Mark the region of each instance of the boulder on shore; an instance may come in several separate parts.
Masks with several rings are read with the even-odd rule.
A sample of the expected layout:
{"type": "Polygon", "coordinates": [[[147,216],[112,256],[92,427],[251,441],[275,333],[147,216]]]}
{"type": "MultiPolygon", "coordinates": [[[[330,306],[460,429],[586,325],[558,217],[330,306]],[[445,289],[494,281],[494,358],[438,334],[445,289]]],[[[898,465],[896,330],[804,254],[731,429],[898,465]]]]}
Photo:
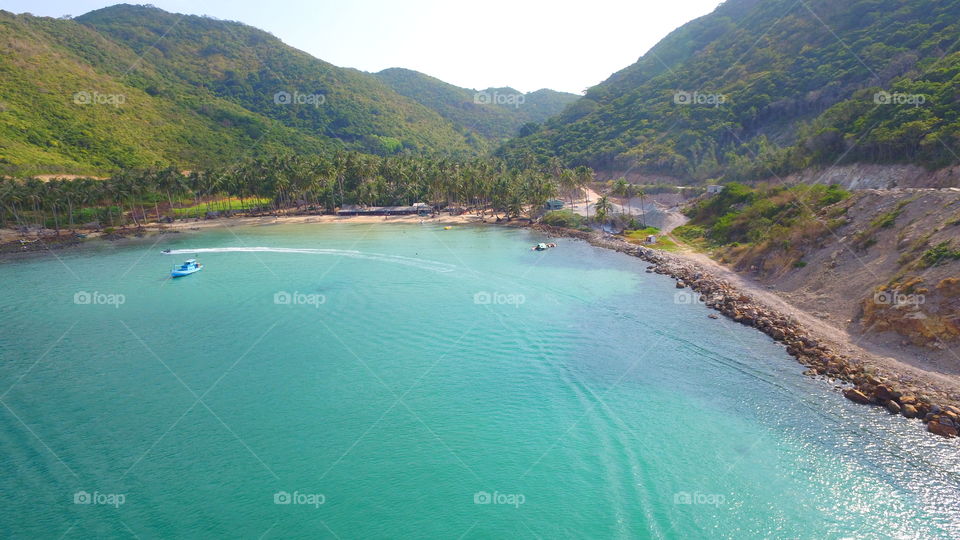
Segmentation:
{"type": "Polygon", "coordinates": [[[948,438],[953,438],[958,436],[958,431],[955,427],[942,424],[937,420],[932,420],[927,424],[929,432],[948,438]]]}
{"type": "Polygon", "coordinates": [[[846,398],[857,403],[863,404],[867,404],[871,403],[870,398],[862,392],[854,388],[848,388],[842,393],[846,398]]]}
{"type": "Polygon", "coordinates": [[[899,393],[895,392],[885,385],[882,384],[877,386],[874,392],[875,397],[879,400],[883,401],[896,399],[896,398],[900,397],[899,393]]]}

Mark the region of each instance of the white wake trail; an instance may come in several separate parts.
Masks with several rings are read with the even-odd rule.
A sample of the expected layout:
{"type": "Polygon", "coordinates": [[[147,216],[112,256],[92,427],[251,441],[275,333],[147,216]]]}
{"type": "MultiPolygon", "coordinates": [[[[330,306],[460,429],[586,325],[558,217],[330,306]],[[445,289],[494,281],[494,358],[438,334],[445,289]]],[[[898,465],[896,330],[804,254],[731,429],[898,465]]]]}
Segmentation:
{"type": "Polygon", "coordinates": [[[455,271],[456,266],[441,262],[402,256],[376,253],[368,253],[352,250],[308,248],[283,248],[261,247],[226,247],[218,248],[175,249],[164,253],[171,255],[184,255],[206,253],[232,253],[255,252],[303,254],[337,256],[393,263],[415,267],[430,271],[443,273],[455,271]]]}

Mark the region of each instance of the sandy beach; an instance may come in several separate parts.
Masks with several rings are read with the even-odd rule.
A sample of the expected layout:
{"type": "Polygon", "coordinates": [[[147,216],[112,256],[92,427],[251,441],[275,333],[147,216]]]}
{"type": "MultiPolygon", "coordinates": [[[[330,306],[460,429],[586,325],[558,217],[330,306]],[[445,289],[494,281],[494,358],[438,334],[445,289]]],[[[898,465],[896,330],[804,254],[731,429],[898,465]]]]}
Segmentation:
{"type": "MultiPolygon", "coordinates": [[[[158,232],[196,230],[225,227],[317,223],[404,223],[408,224],[427,223],[450,225],[491,222],[496,222],[496,216],[490,215],[479,216],[475,214],[449,215],[442,215],[426,218],[413,215],[383,216],[291,215],[282,214],[250,217],[239,216],[223,218],[178,220],[171,223],[162,223],[152,222],[144,224],[139,228],[133,227],[119,228],[113,233],[122,236],[155,234],[158,232]]],[[[32,232],[25,235],[13,229],[0,228],[0,244],[13,244],[16,248],[21,240],[32,242],[39,239],[43,243],[51,244],[59,241],[52,230],[44,230],[45,235],[39,236],[32,232]]],[[[87,239],[94,239],[106,235],[103,231],[85,230],[78,228],[77,232],[85,235],[87,239]]],[[[73,236],[66,227],[61,232],[60,241],[73,236]]]]}

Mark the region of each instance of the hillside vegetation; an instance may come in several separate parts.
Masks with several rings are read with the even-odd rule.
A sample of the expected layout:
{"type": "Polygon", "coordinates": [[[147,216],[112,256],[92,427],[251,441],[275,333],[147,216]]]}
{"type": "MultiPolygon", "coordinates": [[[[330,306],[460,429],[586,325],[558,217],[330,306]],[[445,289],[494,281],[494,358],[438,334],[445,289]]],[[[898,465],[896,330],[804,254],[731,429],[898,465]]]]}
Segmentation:
{"type": "Polygon", "coordinates": [[[944,350],[949,342],[960,338],[960,200],[960,191],[928,189],[888,191],[863,190],[851,193],[836,186],[801,185],[788,188],[763,184],[753,187],[735,183],[716,196],[701,199],[687,210],[692,221],[672,232],[689,244],[711,252],[716,258],[782,290],[803,307],[831,319],[839,327],[850,326],[853,331],[896,335],[891,344],[903,340],[914,345],[944,350]]]}
{"type": "Polygon", "coordinates": [[[350,150],[381,155],[439,155],[462,158],[485,154],[491,147],[489,136],[501,137],[544,107],[544,115],[560,108],[551,92],[539,100],[530,95],[530,107],[498,116],[486,132],[401,94],[374,75],[335,66],[286,45],[271,34],[240,23],[170,13],[148,6],[116,5],[69,20],[0,13],[0,173],[23,175],[38,173],[102,173],[135,168],[174,165],[185,168],[212,167],[250,156],[266,156],[284,153],[306,154],[350,150]]]}
{"type": "Polygon", "coordinates": [[[960,1],[908,0],[892,2],[873,0],[838,2],[827,0],[728,0],[710,14],[678,28],[635,63],[587,91],[586,96],[535,132],[512,142],[499,151],[508,158],[558,156],[571,165],[587,164],[599,170],[632,171],[696,180],[715,178],[753,180],[838,162],[915,163],[932,168],[958,162],[960,119],[956,89],[960,79],[960,52],[956,49],[960,28],[960,1]]]}
{"type": "MultiPolygon", "coordinates": [[[[579,99],[577,95],[545,89],[525,94],[511,88],[490,88],[478,91],[458,87],[421,73],[403,68],[389,68],[375,75],[400,94],[436,111],[445,118],[456,124],[477,132],[485,137],[495,139],[505,139],[516,135],[525,124],[538,124],[559,113],[569,104],[579,99]]],[[[536,129],[532,125],[527,129],[536,129]]]]}
{"type": "Polygon", "coordinates": [[[244,24],[202,17],[174,14],[150,7],[119,5],[84,14],[75,20],[127,46],[156,68],[166,79],[208,90],[218,97],[238,104],[247,109],[314,135],[338,139],[351,148],[376,153],[387,153],[399,146],[416,150],[465,151],[469,149],[465,135],[429,109],[398,95],[376,78],[352,69],[339,68],[286,45],[271,34],[244,24]],[[281,91],[289,95],[290,103],[276,97],[281,91]],[[291,102],[299,95],[304,95],[305,103],[291,102]],[[309,101],[308,96],[322,96],[317,102],[309,101]]]}
{"type": "Polygon", "coordinates": [[[139,63],[134,51],[109,40],[87,27],[72,21],[11,15],[0,11],[0,139],[0,164],[5,172],[91,172],[151,165],[155,162],[201,164],[216,158],[237,155],[258,141],[261,149],[280,147],[305,152],[322,150],[326,144],[320,138],[308,136],[224,100],[217,100],[204,91],[179,84],[166,86],[169,95],[159,95],[157,84],[164,79],[147,63],[139,63]],[[119,76],[131,66],[138,66],[127,77],[119,76]]]}

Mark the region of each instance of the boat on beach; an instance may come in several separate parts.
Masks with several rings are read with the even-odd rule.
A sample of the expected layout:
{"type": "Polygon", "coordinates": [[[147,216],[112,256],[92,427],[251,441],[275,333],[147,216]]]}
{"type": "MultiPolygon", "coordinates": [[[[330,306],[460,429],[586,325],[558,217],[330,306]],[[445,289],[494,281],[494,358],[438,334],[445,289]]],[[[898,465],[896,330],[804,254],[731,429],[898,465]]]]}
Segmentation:
{"type": "Polygon", "coordinates": [[[195,259],[188,259],[181,265],[174,267],[171,272],[171,277],[183,277],[197,272],[203,269],[203,265],[198,263],[195,259]]]}

